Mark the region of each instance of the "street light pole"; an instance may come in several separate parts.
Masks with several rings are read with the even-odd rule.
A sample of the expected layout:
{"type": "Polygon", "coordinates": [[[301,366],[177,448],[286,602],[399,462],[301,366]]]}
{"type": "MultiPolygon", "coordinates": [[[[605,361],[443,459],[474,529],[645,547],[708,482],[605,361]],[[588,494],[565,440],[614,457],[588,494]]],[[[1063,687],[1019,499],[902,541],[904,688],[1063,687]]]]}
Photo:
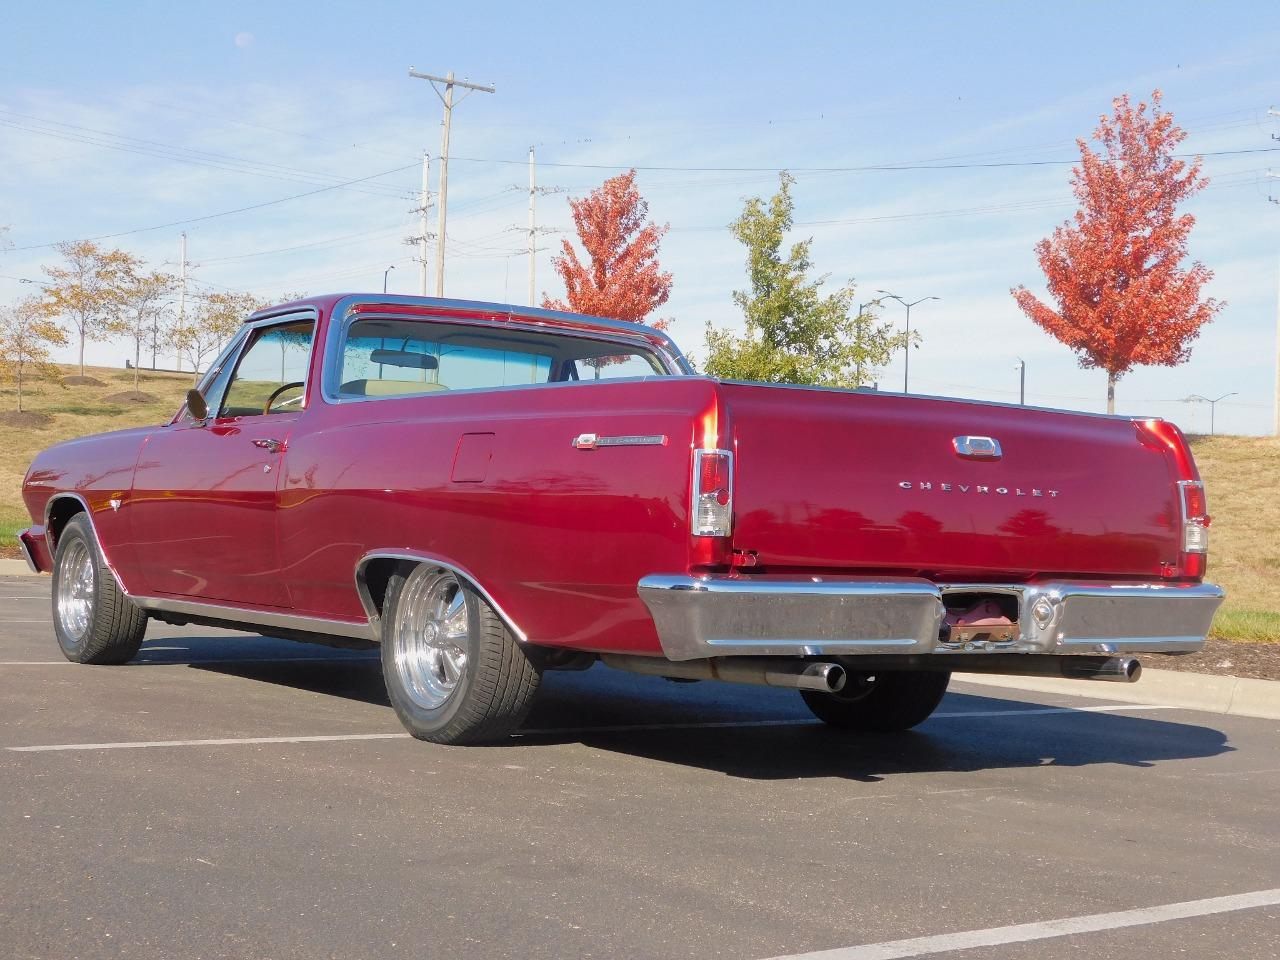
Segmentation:
{"type": "Polygon", "coordinates": [[[1234,391],[1212,399],[1201,395],[1195,394],[1189,396],[1185,399],[1190,402],[1204,402],[1209,403],[1211,412],[1211,424],[1210,435],[1215,435],[1216,419],[1216,403],[1222,401],[1228,397],[1238,395],[1238,392],[1234,391]]]}
{"type": "Polygon", "coordinates": [[[888,298],[896,300],[906,308],[906,321],[905,325],[906,341],[904,345],[904,394],[909,393],[909,381],[910,319],[911,307],[930,300],[940,300],[941,298],[934,296],[925,297],[915,301],[909,302],[896,295],[888,294],[888,298]]]}
{"type": "Polygon", "coordinates": [[[1026,363],[1024,359],[1019,356],[1017,368],[1020,374],[1019,405],[1025,405],[1025,390],[1026,368],[1026,363]]]}
{"type": "Polygon", "coordinates": [[[873,306],[881,306],[885,295],[890,295],[885,291],[877,291],[881,296],[859,304],[857,318],[856,318],[859,354],[856,367],[857,386],[862,387],[865,370],[865,349],[864,345],[865,333],[864,317],[866,308],[873,306]]]}
{"type": "Polygon", "coordinates": [[[395,269],[395,264],[388,266],[384,272],[384,279],[383,294],[387,293],[388,285],[388,275],[390,271],[395,269]]]}

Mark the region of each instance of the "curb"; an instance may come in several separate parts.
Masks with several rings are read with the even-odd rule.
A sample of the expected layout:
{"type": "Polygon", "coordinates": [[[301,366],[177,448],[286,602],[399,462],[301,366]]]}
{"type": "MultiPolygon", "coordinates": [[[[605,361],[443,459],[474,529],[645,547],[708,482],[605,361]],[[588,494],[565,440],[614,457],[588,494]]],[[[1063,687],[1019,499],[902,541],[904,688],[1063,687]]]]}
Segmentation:
{"type": "Polygon", "coordinates": [[[1280,720],[1280,681],[1201,674],[1167,670],[1144,669],[1138,683],[1124,684],[1037,677],[1017,677],[1000,675],[956,673],[953,679],[972,684],[1011,688],[1036,692],[1145,704],[1162,705],[1227,715],[1280,720]]]}
{"type": "Polygon", "coordinates": [[[10,559],[0,558],[0,576],[38,576],[38,574],[33,574],[23,559],[10,559]]]}

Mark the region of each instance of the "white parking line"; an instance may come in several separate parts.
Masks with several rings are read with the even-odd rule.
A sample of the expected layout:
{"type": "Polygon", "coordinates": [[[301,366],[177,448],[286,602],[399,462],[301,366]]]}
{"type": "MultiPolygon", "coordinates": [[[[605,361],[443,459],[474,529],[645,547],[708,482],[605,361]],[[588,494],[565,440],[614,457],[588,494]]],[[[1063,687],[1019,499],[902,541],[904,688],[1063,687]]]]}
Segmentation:
{"type": "MultiPolygon", "coordinates": [[[[406,738],[405,732],[384,734],[368,734],[144,741],[39,745],[6,747],[9,752],[42,752],[87,751],[160,747],[229,746],[277,743],[303,743],[406,738]]],[[[517,736],[579,735],[597,733],[644,732],[671,730],[750,728],[796,726],[818,726],[820,721],[808,719],[777,719],[771,720],[670,723],[533,729],[518,731],[517,736]]],[[[1046,708],[942,713],[933,715],[940,719],[990,718],[1047,715],[1059,715],[1119,711],[1149,711],[1175,708],[1158,705],[1107,705],[1078,708],[1046,708]]]]}
{"type": "MultiPolygon", "coordinates": [[[[323,657],[266,657],[262,658],[238,658],[170,661],[162,660],[132,661],[127,667],[150,667],[167,666],[178,667],[208,665],[249,664],[266,663],[331,663],[340,662],[363,663],[375,663],[380,662],[375,658],[340,657],[335,658],[323,657]]],[[[0,661],[0,667],[45,666],[81,666],[68,661],[0,661]]]]}
{"type": "Polygon", "coordinates": [[[898,960],[983,947],[988,947],[1126,928],[1250,909],[1280,904],[1280,888],[1248,893],[1121,911],[933,936],[899,940],[776,957],[771,960],[898,960]]]}
{"type": "Polygon", "coordinates": [[[408,732],[391,733],[274,737],[176,740],[164,741],[137,741],[106,743],[91,743],[6,747],[10,752],[25,752],[93,751],[98,750],[173,747],[248,745],[396,739],[409,738],[408,732]]]}

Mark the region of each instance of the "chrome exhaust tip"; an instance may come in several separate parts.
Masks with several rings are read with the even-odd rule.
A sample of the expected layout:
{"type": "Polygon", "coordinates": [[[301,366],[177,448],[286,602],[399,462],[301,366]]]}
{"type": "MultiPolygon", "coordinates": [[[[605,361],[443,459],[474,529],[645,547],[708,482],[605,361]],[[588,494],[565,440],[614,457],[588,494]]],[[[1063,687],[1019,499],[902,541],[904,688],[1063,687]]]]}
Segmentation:
{"type": "Polygon", "coordinates": [[[1134,683],[1141,678],[1142,666],[1137,657],[1119,656],[1109,658],[1100,662],[1077,664],[1071,663],[1069,659],[1064,664],[1063,669],[1064,675],[1076,678],[1111,682],[1134,683]]]}

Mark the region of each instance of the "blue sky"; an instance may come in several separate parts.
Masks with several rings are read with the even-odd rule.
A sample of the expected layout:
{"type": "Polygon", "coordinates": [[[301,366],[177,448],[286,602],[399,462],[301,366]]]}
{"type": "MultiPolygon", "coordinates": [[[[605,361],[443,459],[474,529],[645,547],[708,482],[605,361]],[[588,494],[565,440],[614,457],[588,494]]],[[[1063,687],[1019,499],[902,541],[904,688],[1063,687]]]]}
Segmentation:
{"type": "MultiPolygon", "coordinates": [[[[811,236],[817,268],[863,289],[942,298],[912,312],[925,340],[911,361],[912,391],[1016,401],[1016,357],[1028,361],[1028,402],[1095,410],[1103,407],[1104,380],[1019,314],[1007,291],[1015,283],[1043,289],[1032,247],[1072,210],[1068,164],[1076,155],[1073,138],[1088,134],[1115,94],[1163,89],[1167,106],[1191,134],[1185,148],[1209,153],[1280,148],[1280,122],[1266,114],[1280,99],[1280,5],[1265,3],[643,4],[220,3],[9,4],[0,72],[0,223],[11,227],[0,261],[0,299],[16,299],[53,255],[45,243],[98,235],[159,265],[177,260],[180,230],[187,230],[194,287],[249,289],[263,296],[379,288],[387,265],[393,292],[417,292],[417,271],[403,238],[414,232],[421,150],[438,151],[440,105],[426,83],[407,78],[408,66],[496,83],[496,95],[475,94],[456,109],[452,147],[447,295],[523,302],[526,290],[524,157],[537,145],[540,183],[566,191],[539,199],[540,226],[568,228],[567,198],[634,164],[655,218],[671,225],[662,256],[676,283],[665,313],[687,353],[701,355],[704,324],[740,325],[730,292],[744,284],[743,252],[726,230],[747,195],[772,192],[777,170],[915,163],[1038,165],[798,174],[796,238],[811,236]],[[252,206],[257,209],[159,229],[146,228],[252,206]]],[[[1206,430],[1209,410],[1179,398],[1239,391],[1217,408],[1220,431],[1270,433],[1280,248],[1280,188],[1280,152],[1208,157],[1212,186],[1189,205],[1198,218],[1191,252],[1217,273],[1209,292],[1229,303],[1180,369],[1140,369],[1119,383],[1118,410],[1173,418],[1187,428],[1206,430]]],[[[538,256],[538,290],[560,295],[547,250],[538,256]]],[[[124,346],[92,346],[92,360],[122,365],[124,346]]],[[[884,371],[884,385],[901,388],[901,360],[884,371]]]]}

